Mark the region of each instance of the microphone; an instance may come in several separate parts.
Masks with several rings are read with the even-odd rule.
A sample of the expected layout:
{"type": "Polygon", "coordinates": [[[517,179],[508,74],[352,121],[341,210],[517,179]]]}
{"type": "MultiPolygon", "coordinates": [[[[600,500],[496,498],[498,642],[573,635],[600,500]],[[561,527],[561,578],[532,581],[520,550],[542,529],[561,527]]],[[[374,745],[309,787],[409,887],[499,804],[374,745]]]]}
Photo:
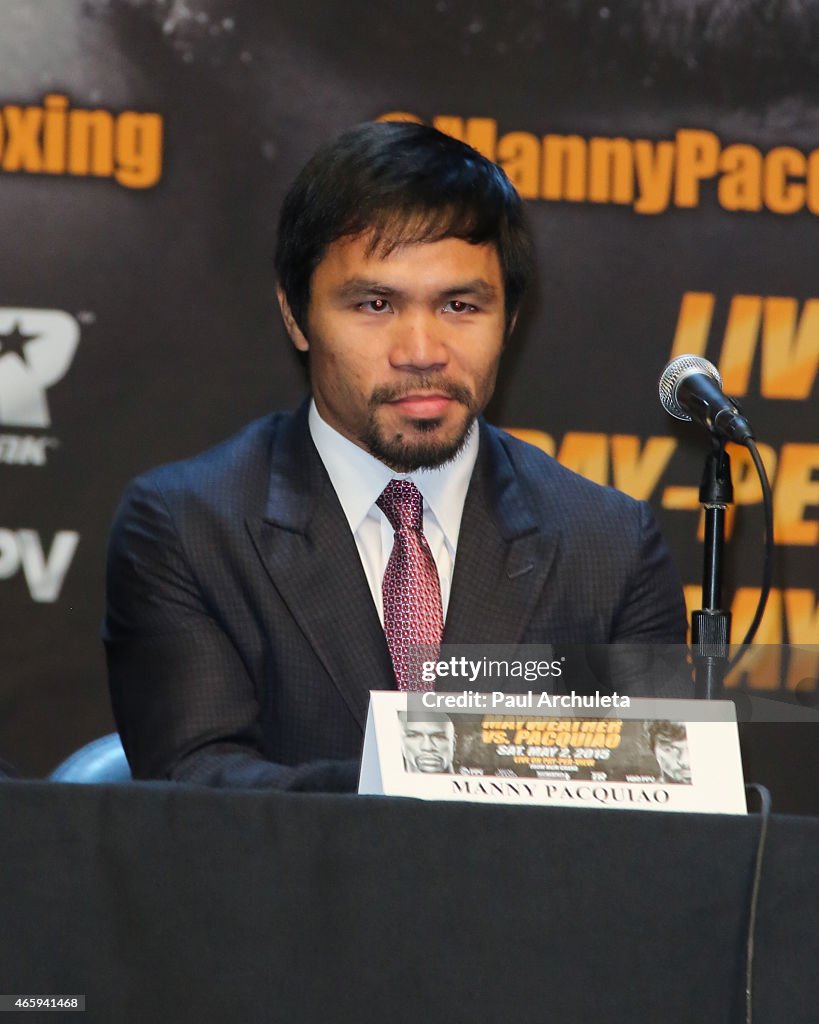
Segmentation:
{"type": "Polygon", "coordinates": [[[695,420],[713,433],[739,444],[746,445],[749,439],[753,439],[753,431],[737,405],[723,393],[721,375],[715,366],[704,358],[693,355],[681,355],[667,365],[659,380],[659,397],[664,410],[675,418],[686,421],[695,420]]]}

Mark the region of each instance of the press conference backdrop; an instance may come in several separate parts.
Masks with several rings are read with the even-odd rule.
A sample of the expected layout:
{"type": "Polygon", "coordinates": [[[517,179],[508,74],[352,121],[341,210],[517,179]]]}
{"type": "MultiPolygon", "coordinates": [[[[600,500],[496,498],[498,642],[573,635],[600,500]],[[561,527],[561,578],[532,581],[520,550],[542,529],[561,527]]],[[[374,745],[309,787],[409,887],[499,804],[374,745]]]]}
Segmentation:
{"type": "MultiPolygon", "coordinates": [[[[816,380],[819,363],[819,3],[587,2],[425,0],[335,4],[300,0],[4,0],[0,17],[0,753],[31,774],[42,773],[81,742],[112,729],[100,642],[105,544],[111,516],[127,479],[149,466],[194,454],[269,410],[296,406],[306,386],[275,309],[271,260],[277,209],[288,182],[314,149],[347,125],[387,115],[416,118],[464,139],[503,166],[525,199],[539,249],[539,276],[509,350],[491,416],[585,475],[652,502],[697,608],[702,545],[696,492],[708,438],[700,428],[671,423],[655,399],[657,376],[672,355],[694,351],[714,361],[756,428],[774,489],[778,525],[776,582],[758,641],[819,645],[819,456],[816,380]]],[[[761,563],[761,496],[746,456],[734,453],[736,496],[727,580],[738,640],[755,607],[761,563]]],[[[780,686],[815,691],[817,669],[803,660],[782,672],[780,686]]],[[[781,677],[770,665],[736,676],[734,686],[760,692],[781,677]]]]}

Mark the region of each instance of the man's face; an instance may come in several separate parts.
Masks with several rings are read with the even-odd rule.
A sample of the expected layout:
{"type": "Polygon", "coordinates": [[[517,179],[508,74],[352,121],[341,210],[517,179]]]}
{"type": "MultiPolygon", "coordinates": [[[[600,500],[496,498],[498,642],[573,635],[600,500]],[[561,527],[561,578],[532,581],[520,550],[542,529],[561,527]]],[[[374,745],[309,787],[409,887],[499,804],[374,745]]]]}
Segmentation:
{"type": "Polygon", "coordinates": [[[407,771],[411,773],[445,773],[451,770],[454,753],[454,727],[452,722],[425,722],[408,720],[402,722],[402,748],[407,771]]]}
{"type": "Polygon", "coordinates": [[[673,740],[667,737],[658,736],[655,742],[654,753],[662,772],[665,777],[674,782],[687,784],[691,782],[691,776],[688,744],[686,740],[673,740]]]}
{"type": "Polygon", "coordinates": [[[286,326],[296,347],[309,353],[312,390],[320,415],[335,429],[399,473],[442,464],[456,455],[469,428],[492,396],[505,333],[503,279],[496,248],[492,244],[476,245],[455,238],[398,247],[385,257],[368,253],[369,234],[334,241],[313,273],[305,333],[298,329],[280,293],[286,326]]]}

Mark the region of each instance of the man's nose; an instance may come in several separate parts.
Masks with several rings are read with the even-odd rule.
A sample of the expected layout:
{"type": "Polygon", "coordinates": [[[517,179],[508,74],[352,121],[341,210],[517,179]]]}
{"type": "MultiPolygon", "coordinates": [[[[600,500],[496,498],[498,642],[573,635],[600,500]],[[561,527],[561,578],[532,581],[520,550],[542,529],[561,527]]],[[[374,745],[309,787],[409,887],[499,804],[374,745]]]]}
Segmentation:
{"type": "Polygon", "coordinates": [[[434,741],[432,736],[428,734],[424,734],[422,738],[422,750],[430,750],[434,749],[434,741]]]}
{"type": "Polygon", "coordinates": [[[419,370],[427,372],[443,368],[448,362],[448,350],[444,341],[444,328],[435,315],[425,311],[406,313],[396,327],[390,358],[393,367],[419,370]]]}

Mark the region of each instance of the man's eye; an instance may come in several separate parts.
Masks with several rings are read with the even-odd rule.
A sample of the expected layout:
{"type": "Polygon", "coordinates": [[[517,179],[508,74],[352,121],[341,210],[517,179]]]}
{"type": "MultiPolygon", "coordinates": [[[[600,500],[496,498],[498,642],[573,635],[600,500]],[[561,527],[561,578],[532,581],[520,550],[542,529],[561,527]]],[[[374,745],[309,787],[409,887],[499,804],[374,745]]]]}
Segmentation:
{"type": "Polygon", "coordinates": [[[360,308],[367,312],[380,313],[386,313],[391,311],[391,307],[388,301],[382,298],[373,298],[375,299],[368,300],[360,304],[360,308]]]}
{"type": "Polygon", "coordinates": [[[454,299],[449,301],[444,307],[444,311],[454,313],[477,312],[477,307],[463,300],[454,299]]]}

